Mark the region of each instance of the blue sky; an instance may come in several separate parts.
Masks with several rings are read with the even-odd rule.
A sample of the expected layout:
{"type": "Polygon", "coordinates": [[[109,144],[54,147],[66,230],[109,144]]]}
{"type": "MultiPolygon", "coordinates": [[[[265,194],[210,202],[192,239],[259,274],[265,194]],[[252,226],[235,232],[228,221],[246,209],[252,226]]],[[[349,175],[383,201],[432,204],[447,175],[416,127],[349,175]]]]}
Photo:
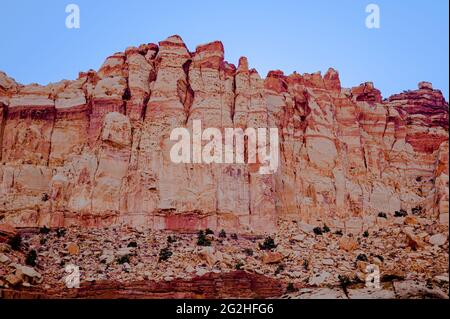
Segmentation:
{"type": "Polygon", "coordinates": [[[291,0],[257,0],[188,1],[114,0],[73,0],[69,1],[53,0],[20,0],[8,1],[2,0],[0,6],[0,28],[3,32],[0,41],[0,69],[23,84],[34,82],[42,84],[77,77],[79,71],[98,68],[106,57],[129,46],[160,41],[173,34],[181,35],[192,52],[197,45],[219,39],[224,43],[226,59],[236,65],[240,56],[247,56],[251,67],[256,68],[263,77],[271,69],[281,69],[287,74],[296,71],[300,73],[320,71],[325,72],[329,66],[339,70],[342,84],[349,87],[371,80],[381,90],[384,97],[408,89],[415,89],[418,82],[423,80],[433,82],[434,87],[441,89],[448,100],[449,92],[449,0],[426,1],[422,0],[317,0],[311,1],[291,0]],[[71,3],[79,4],[81,14],[81,29],[66,29],[65,24],[66,15],[65,6],[71,3]],[[370,2],[379,5],[381,12],[381,29],[369,29],[365,27],[366,7],[370,2]]]}

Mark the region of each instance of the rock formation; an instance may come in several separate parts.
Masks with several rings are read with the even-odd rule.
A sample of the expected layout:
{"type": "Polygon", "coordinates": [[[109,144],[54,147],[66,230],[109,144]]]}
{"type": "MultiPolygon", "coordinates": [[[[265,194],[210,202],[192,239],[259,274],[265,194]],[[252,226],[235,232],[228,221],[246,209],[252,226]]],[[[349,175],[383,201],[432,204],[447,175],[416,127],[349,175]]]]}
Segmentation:
{"type": "Polygon", "coordinates": [[[224,60],[224,49],[220,41],[199,46],[191,53],[179,36],[172,36],[158,44],[141,45],[109,57],[97,72],[80,73],[78,79],[43,86],[34,84],[24,86],[0,72],[0,133],[1,156],[0,177],[0,222],[18,227],[65,227],[73,225],[88,227],[126,225],[162,230],[192,230],[209,228],[244,233],[272,233],[280,220],[292,219],[312,224],[327,224],[347,232],[358,232],[383,222],[379,212],[390,214],[400,210],[413,211],[424,217],[448,223],[448,104],[439,90],[435,90],[430,83],[420,82],[417,90],[404,92],[384,99],[370,81],[352,89],[342,88],[337,71],[330,68],[323,77],[320,73],[284,75],[282,71],[271,71],[264,80],[242,57],[237,68],[224,60]],[[177,126],[191,128],[194,119],[201,119],[205,126],[218,128],[277,127],[280,133],[280,166],[274,175],[259,175],[258,164],[173,164],[170,159],[170,131],[177,126]]]}

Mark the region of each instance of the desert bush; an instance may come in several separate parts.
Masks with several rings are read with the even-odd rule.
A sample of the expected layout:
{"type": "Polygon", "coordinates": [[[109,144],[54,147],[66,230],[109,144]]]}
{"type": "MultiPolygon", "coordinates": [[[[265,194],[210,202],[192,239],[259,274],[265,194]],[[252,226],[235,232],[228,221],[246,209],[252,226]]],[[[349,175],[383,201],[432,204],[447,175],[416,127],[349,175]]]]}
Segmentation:
{"type": "Polygon", "coordinates": [[[219,238],[226,238],[226,232],[222,229],[219,233],[219,238]]]}
{"type": "Polygon", "coordinates": [[[406,211],[402,209],[399,211],[395,211],[394,216],[397,217],[404,217],[408,215],[406,211]]]}
{"type": "Polygon", "coordinates": [[[276,248],[278,246],[275,243],[274,239],[270,236],[269,236],[267,237],[266,237],[263,243],[264,244],[259,244],[259,248],[262,250],[271,250],[276,248]]]}
{"type": "Polygon", "coordinates": [[[36,264],[37,254],[35,250],[30,250],[27,255],[26,258],[26,262],[25,260],[26,265],[34,267],[36,264]]]}
{"type": "Polygon", "coordinates": [[[197,235],[197,245],[200,246],[211,246],[211,241],[210,239],[206,237],[206,235],[204,231],[200,230],[197,235]]]}
{"type": "Polygon", "coordinates": [[[387,217],[386,213],[382,212],[379,212],[378,215],[378,217],[387,219],[387,217]]]}
{"type": "Polygon", "coordinates": [[[161,249],[159,253],[159,261],[167,261],[173,254],[168,247],[161,249]]]}
{"type": "Polygon", "coordinates": [[[129,261],[129,256],[127,255],[125,256],[123,256],[117,259],[117,263],[120,264],[122,264],[129,263],[130,259],[129,261]]]}
{"type": "Polygon", "coordinates": [[[138,247],[137,243],[136,241],[132,241],[126,246],[129,248],[134,248],[138,247]]]}
{"type": "Polygon", "coordinates": [[[235,268],[237,270],[242,270],[242,268],[244,265],[245,264],[241,261],[240,261],[236,263],[235,268]]]}
{"type": "Polygon", "coordinates": [[[19,251],[21,249],[22,239],[20,235],[21,234],[17,234],[8,241],[9,246],[14,250],[19,251]]]}

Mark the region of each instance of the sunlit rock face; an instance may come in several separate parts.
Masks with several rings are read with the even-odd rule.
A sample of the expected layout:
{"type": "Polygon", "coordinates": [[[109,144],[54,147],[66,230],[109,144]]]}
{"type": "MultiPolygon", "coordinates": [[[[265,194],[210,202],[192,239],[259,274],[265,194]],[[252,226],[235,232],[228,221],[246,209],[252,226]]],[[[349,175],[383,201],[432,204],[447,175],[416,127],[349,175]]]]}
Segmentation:
{"type": "Polygon", "coordinates": [[[0,221],[19,227],[64,226],[104,227],[116,225],[185,231],[207,228],[244,233],[272,233],[281,219],[289,219],[315,224],[326,224],[350,232],[380,226],[379,212],[392,213],[401,209],[418,212],[425,217],[448,224],[448,104],[440,92],[427,82],[420,82],[417,90],[404,92],[385,99],[370,81],[353,88],[342,88],[337,70],[329,69],[323,77],[320,73],[284,75],[282,71],[271,71],[264,80],[245,58],[241,58],[237,67],[225,61],[223,44],[218,41],[199,46],[191,53],[179,36],[172,36],[157,44],[145,44],[108,57],[99,70],[80,73],[78,79],[41,86],[36,84],[22,86],[0,71],[0,106],[1,116],[0,221]],[[275,174],[259,175],[261,163],[239,164],[174,164],[169,155],[173,142],[169,137],[173,128],[186,127],[191,131],[193,120],[201,120],[203,127],[224,128],[278,128],[279,136],[280,164],[275,174]]]}

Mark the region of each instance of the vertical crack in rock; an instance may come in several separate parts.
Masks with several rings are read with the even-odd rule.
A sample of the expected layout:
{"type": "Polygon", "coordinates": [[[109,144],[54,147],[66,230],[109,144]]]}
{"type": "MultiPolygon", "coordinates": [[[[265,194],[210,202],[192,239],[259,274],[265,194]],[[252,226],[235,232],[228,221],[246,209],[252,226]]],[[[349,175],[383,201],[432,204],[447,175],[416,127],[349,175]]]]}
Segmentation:
{"type": "Polygon", "coordinates": [[[190,83],[189,72],[192,62],[191,58],[182,65],[183,70],[185,74],[185,79],[179,79],[177,83],[177,90],[179,99],[183,106],[186,117],[185,126],[189,122],[190,111],[194,100],[195,94],[191,87],[190,83]]]}

